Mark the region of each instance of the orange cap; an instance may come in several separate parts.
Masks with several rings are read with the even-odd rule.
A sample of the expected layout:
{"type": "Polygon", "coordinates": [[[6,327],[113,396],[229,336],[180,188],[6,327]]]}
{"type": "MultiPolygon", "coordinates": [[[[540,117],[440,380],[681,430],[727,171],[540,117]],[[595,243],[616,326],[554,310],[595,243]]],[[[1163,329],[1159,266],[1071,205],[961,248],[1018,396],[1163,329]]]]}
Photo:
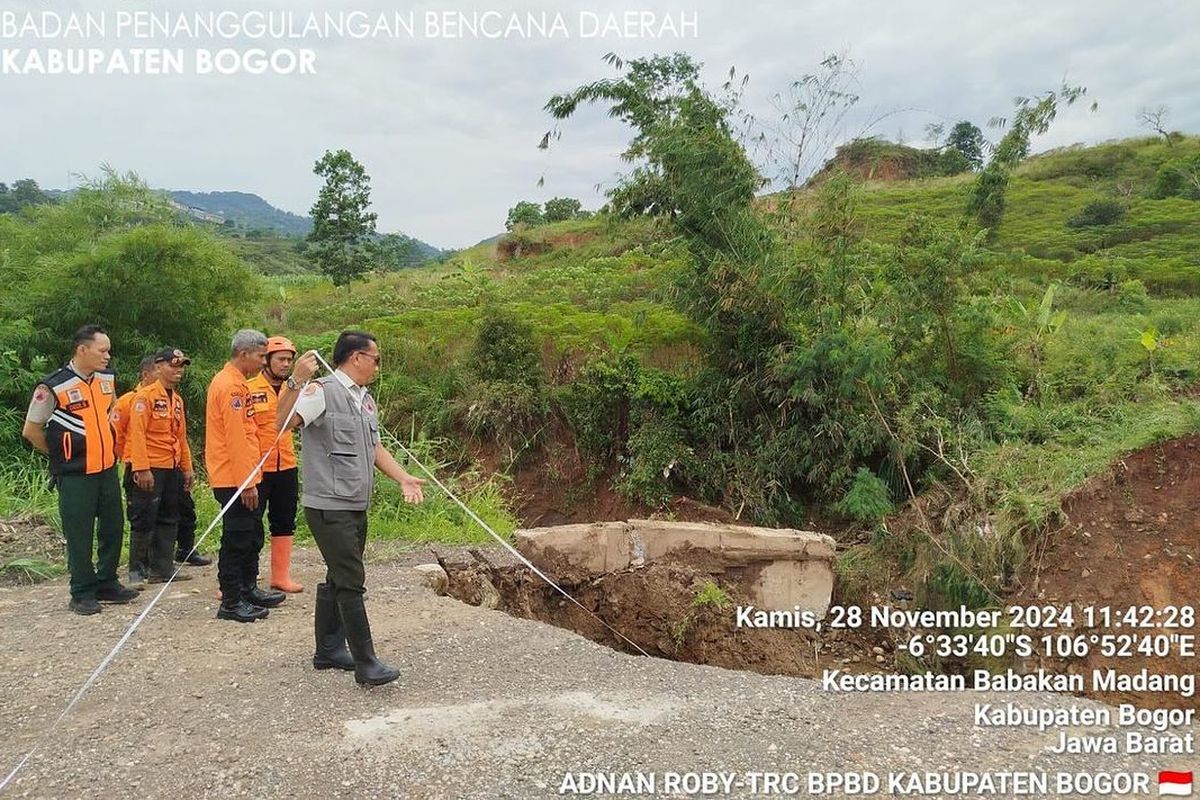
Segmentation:
{"type": "Polygon", "coordinates": [[[297,353],[297,349],[291,341],[285,337],[281,336],[274,336],[267,339],[267,355],[277,352],[290,351],[293,355],[297,353]]]}

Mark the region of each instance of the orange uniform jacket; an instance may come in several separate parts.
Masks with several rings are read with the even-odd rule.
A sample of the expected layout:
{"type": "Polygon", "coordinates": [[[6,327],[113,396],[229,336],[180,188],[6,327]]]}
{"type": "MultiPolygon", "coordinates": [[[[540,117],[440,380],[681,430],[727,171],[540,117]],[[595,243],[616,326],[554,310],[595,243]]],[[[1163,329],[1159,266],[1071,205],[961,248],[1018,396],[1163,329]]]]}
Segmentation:
{"type": "Polygon", "coordinates": [[[179,468],[186,472],[192,472],[192,458],[186,432],[186,421],[183,400],[178,391],[169,391],[159,380],[137,390],[133,399],[127,432],[127,446],[130,463],[136,472],[155,468],[179,468]]]}
{"type": "MultiPolygon", "coordinates": [[[[253,405],[249,401],[249,390],[245,376],[228,362],[214,377],[207,391],[206,419],[205,461],[210,484],[214,488],[236,488],[254,471],[260,457],[253,405]]],[[[261,473],[256,473],[247,486],[255,486],[261,481],[261,473]]]]}
{"type": "Polygon", "coordinates": [[[123,394],[115,403],[111,413],[111,420],[115,434],[115,450],[120,461],[125,464],[129,463],[130,459],[128,448],[128,428],[134,397],[140,387],[123,394]]]}
{"type": "Polygon", "coordinates": [[[274,444],[275,448],[265,462],[263,468],[263,472],[277,472],[297,468],[297,463],[293,443],[293,435],[291,431],[285,432],[275,446],[277,432],[276,427],[278,400],[278,392],[261,373],[248,380],[250,400],[254,408],[254,419],[256,423],[259,446],[259,458],[266,454],[274,444]]]}

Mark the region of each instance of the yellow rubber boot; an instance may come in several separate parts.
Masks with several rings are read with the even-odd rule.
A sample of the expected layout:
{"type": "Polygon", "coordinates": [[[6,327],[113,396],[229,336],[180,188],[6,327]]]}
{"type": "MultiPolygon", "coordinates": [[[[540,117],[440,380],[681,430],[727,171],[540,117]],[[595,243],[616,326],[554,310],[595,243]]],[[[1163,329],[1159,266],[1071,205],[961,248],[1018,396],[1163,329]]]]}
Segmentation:
{"type": "Polygon", "coordinates": [[[289,593],[298,593],[303,591],[303,586],[293,581],[290,576],[290,565],[294,535],[288,535],[270,536],[271,547],[270,587],[289,593]]]}

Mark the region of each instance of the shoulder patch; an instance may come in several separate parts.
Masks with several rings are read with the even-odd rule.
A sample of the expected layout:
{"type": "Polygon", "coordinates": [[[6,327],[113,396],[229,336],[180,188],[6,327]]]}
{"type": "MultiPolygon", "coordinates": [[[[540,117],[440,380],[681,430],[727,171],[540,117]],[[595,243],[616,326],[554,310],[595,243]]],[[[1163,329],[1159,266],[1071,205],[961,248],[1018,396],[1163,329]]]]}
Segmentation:
{"type": "Polygon", "coordinates": [[[134,405],[133,409],[135,413],[141,413],[145,412],[146,408],[146,404],[144,400],[137,400],[134,405]]]}
{"type": "Polygon", "coordinates": [[[35,389],[33,400],[38,403],[46,402],[49,399],[50,395],[48,388],[43,384],[39,384],[35,389]]]}
{"type": "Polygon", "coordinates": [[[242,408],[243,403],[240,395],[235,395],[231,401],[231,405],[234,410],[238,410],[242,408]]]}
{"type": "Polygon", "coordinates": [[[313,383],[309,383],[306,387],[303,392],[304,395],[312,395],[317,391],[319,384],[313,383]]]}

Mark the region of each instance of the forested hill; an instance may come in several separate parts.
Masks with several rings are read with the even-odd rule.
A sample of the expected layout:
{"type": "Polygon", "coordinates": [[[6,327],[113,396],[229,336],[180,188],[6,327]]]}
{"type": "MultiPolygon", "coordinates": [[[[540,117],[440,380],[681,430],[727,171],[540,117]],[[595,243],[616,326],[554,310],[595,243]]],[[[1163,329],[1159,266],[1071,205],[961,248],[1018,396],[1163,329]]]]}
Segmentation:
{"type": "MultiPolygon", "coordinates": [[[[307,235],[313,226],[310,218],[285,211],[275,207],[256,194],[236,191],[197,192],[177,190],[167,192],[175,202],[191,210],[202,213],[193,215],[211,222],[222,223],[229,221],[236,227],[247,230],[269,230],[281,235],[302,237],[307,235]]],[[[435,260],[443,254],[442,250],[423,241],[400,234],[410,244],[414,262],[435,260]]]]}

